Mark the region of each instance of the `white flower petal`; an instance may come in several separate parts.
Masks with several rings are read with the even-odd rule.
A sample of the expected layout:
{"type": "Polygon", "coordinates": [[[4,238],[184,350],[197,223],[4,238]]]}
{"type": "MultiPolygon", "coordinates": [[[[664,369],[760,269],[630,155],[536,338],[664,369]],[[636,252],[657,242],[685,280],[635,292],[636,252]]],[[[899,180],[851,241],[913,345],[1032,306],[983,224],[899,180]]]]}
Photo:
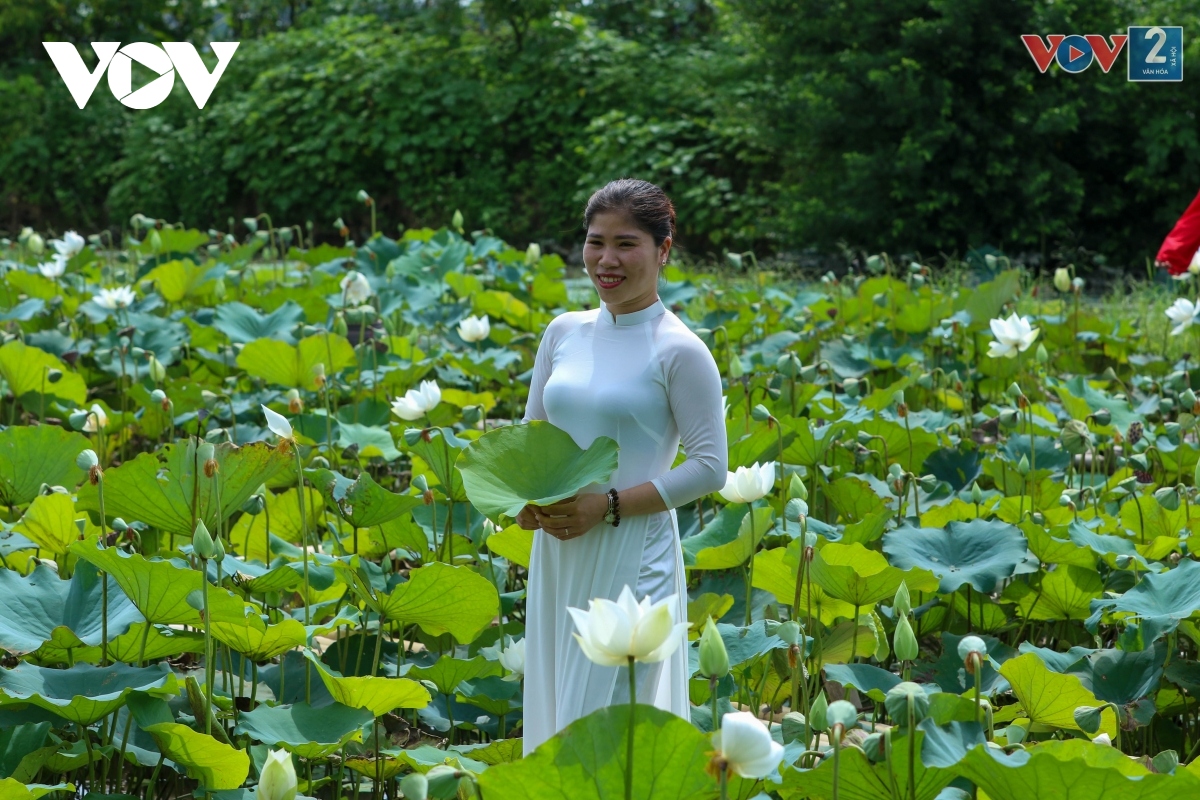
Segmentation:
{"type": "Polygon", "coordinates": [[[293,429],[288,420],[282,415],[270,409],[264,405],[260,405],[266,418],[268,429],[282,438],[287,439],[293,438],[293,429]]]}

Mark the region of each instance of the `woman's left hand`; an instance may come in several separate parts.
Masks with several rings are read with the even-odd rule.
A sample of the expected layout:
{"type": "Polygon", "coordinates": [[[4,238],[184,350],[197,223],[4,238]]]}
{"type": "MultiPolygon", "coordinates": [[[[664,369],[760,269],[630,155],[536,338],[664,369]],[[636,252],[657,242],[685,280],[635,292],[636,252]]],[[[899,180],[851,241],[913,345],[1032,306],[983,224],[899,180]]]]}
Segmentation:
{"type": "Polygon", "coordinates": [[[540,527],[548,534],[563,541],[579,537],[603,521],[608,507],[608,500],[606,494],[594,493],[577,494],[544,507],[532,506],[540,527]]]}

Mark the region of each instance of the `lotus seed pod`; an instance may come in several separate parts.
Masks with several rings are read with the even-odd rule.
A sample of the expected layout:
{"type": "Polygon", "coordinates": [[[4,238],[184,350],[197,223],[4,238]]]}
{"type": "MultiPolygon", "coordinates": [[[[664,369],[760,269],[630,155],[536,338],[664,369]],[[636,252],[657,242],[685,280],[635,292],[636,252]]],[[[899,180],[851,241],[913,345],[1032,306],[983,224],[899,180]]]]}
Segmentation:
{"type": "Polygon", "coordinates": [[[198,556],[204,559],[212,558],[215,553],[215,544],[207,528],[202,520],[197,520],[192,541],[193,549],[198,556]]]}
{"type": "Polygon", "coordinates": [[[76,459],[76,464],[81,470],[88,471],[92,468],[98,466],[98,457],[94,450],[90,449],[85,449],[79,453],[76,459]]]}
{"type": "Polygon", "coordinates": [[[1038,525],[1045,525],[1045,519],[1044,515],[1040,512],[1033,512],[1030,517],[1031,521],[1038,525]]]}
{"type": "Polygon", "coordinates": [[[256,516],[262,513],[265,507],[265,500],[263,496],[258,494],[253,494],[241,505],[241,510],[245,513],[251,516],[256,516]]]}
{"type": "Polygon", "coordinates": [[[805,500],[798,498],[790,498],[785,507],[785,517],[788,521],[795,522],[799,522],[802,518],[806,518],[809,513],[809,508],[805,500]]]}
{"type": "Polygon", "coordinates": [[[998,416],[999,424],[1005,428],[1012,428],[1016,426],[1018,422],[1018,413],[1015,409],[1007,408],[1001,410],[998,416]]]}
{"type": "Polygon", "coordinates": [[[762,403],[755,405],[751,411],[751,415],[754,420],[761,422],[765,422],[770,419],[771,414],[768,408],[764,405],[762,403]]]}
{"type": "Polygon", "coordinates": [[[197,449],[197,458],[202,463],[215,458],[215,447],[212,443],[204,442],[199,445],[197,449]]]}
{"type": "Polygon", "coordinates": [[[344,313],[339,311],[336,315],[333,326],[333,332],[340,336],[345,337],[348,332],[348,325],[344,313]]]}
{"type": "Polygon", "coordinates": [[[896,657],[904,661],[915,661],[919,655],[919,645],[907,616],[900,616],[893,639],[893,645],[896,657]]]}
{"type": "Polygon", "coordinates": [[[933,373],[925,372],[920,375],[917,380],[917,385],[922,388],[927,389],[933,389],[933,373]]]}
{"type": "Polygon", "coordinates": [[[930,474],[921,476],[918,480],[918,482],[920,489],[928,493],[932,493],[937,487],[940,481],[933,475],[930,474]]]}
{"type": "Polygon", "coordinates": [[[129,526],[121,517],[115,517],[112,521],[111,525],[114,530],[121,532],[128,530],[129,526]]]}
{"type": "Polygon", "coordinates": [[[893,393],[892,400],[893,405],[898,406],[906,406],[904,390],[898,390],[893,393]]]}
{"type": "Polygon", "coordinates": [[[883,763],[886,759],[886,736],[881,732],[877,732],[867,736],[863,741],[861,746],[871,764],[883,763]]]}
{"type": "Polygon", "coordinates": [[[435,798],[446,798],[450,800],[458,796],[457,788],[463,772],[453,766],[443,764],[432,767],[426,774],[429,796],[435,798]]]}
{"type": "Polygon", "coordinates": [[[58,369],[49,369],[46,374],[47,382],[54,384],[58,382],[63,376],[63,372],[58,369]]]}
{"type": "Polygon", "coordinates": [[[885,694],[885,707],[890,717],[902,728],[908,728],[910,712],[914,724],[918,724],[927,716],[929,709],[929,698],[922,686],[910,681],[904,681],[894,687],[885,694]]]}
{"type": "Polygon", "coordinates": [[[1080,455],[1086,452],[1093,444],[1092,436],[1086,424],[1078,420],[1071,419],[1063,426],[1059,438],[1064,450],[1073,455],[1080,455]]]}
{"type": "Polygon", "coordinates": [[[896,614],[901,617],[906,616],[912,612],[910,594],[905,581],[902,581],[895,593],[893,603],[893,609],[896,614]]]}
{"type": "Polygon", "coordinates": [[[257,218],[253,217],[247,217],[242,220],[245,226],[251,233],[257,232],[258,228],[258,223],[257,218]]]}
{"type": "Polygon", "coordinates": [[[828,728],[828,720],[827,716],[828,706],[828,702],[823,689],[818,695],[811,705],[808,720],[809,724],[814,730],[823,731],[828,728]]]}
{"type": "Polygon", "coordinates": [[[482,418],[482,406],[478,405],[465,406],[462,410],[462,417],[465,424],[473,426],[480,422],[482,418]]]}
{"type": "Polygon", "coordinates": [[[155,389],[150,395],[151,400],[157,404],[163,403],[167,398],[166,393],[160,389],[155,389]]]}
{"type": "Polygon", "coordinates": [[[959,656],[963,661],[968,673],[973,675],[975,671],[981,664],[983,659],[987,654],[986,644],[979,636],[969,635],[963,637],[960,641],[957,649],[959,656]]]}
{"type": "Polygon", "coordinates": [[[32,233],[26,240],[26,247],[35,255],[39,255],[43,253],[45,245],[42,237],[36,233],[32,233]]]}
{"type": "Polygon", "coordinates": [[[424,773],[414,772],[404,777],[400,782],[399,788],[403,796],[407,800],[428,800],[428,781],[424,773]]]}
{"type": "Polygon", "coordinates": [[[699,673],[705,677],[714,678],[721,678],[730,673],[730,666],[726,648],[715,623],[710,616],[707,620],[700,638],[699,651],[699,673]]]}
{"type": "Polygon", "coordinates": [[[800,360],[794,353],[786,352],[777,359],[776,364],[776,370],[786,377],[793,378],[802,373],[803,366],[800,360]]]}
{"type": "Polygon", "coordinates": [[[1023,743],[1029,731],[1023,726],[1014,724],[1010,724],[1006,731],[1006,740],[1009,745],[1023,743]]]}
{"type": "Polygon", "coordinates": [[[297,414],[302,412],[304,407],[303,401],[297,389],[293,388],[288,391],[285,396],[288,403],[290,413],[297,414]]]}
{"type": "Polygon", "coordinates": [[[1111,424],[1112,419],[1110,410],[1106,408],[1101,408],[1092,414],[1092,418],[1096,425],[1103,427],[1111,424]]]}
{"type": "Polygon", "coordinates": [[[411,481],[412,485],[417,487],[422,492],[426,491],[429,487],[426,477],[422,474],[414,477],[411,481]]]}
{"type": "Polygon", "coordinates": [[[1180,507],[1181,501],[1180,495],[1176,487],[1162,487],[1154,492],[1154,496],[1161,507],[1168,511],[1175,511],[1180,507]]]}
{"type": "Polygon", "coordinates": [[[1010,384],[1007,390],[1007,395],[1014,400],[1024,395],[1018,383],[1014,382],[1010,384]]]}
{"type": "Polygon", "coordinates": [[[866,265],[867,270],[873,274],[879,274],[884,270],[885,266],[883,259],[878,255],[872,255],[867,258],[866,265]]]}
{"type": "Polygon", "coordinates": [[[1174,750],[1164,750],[1153,756],[1152,763],[1155,771],[1161,774],[1173,774],[1180,763],[1179,754],[1174,750]]]}
{"type": "Polygon", "coordinates": [[[363,202],[365,203],[371,200],[370,196],[368,194],[365,190],[361,189],[356,193],[356,198],[359,202],[363,202]]]}
{"type": "Polygon", "coordinates": [[[1098,732],[1102,723],[1102,712],[1105,706],[1095,707],[1081,706],[1074,709],[1073,716],[1075,723],[1081,730],[1090,735],[1093,735],[1098,732]]]}
{"type": "Polygon", "coordinates": [[[837,700],[829,704],[826,716],[830,730],[841,734],[850,729],[856,727],[858,719],[858,712],[855,706],[846,700],[837,700]]]}
{"type": "Polygon", "coordinates": [[[911,281],[912,287],[918,289],[923,287],[925,283],[925,277],[919,274],[911,275],[911,281]]]}

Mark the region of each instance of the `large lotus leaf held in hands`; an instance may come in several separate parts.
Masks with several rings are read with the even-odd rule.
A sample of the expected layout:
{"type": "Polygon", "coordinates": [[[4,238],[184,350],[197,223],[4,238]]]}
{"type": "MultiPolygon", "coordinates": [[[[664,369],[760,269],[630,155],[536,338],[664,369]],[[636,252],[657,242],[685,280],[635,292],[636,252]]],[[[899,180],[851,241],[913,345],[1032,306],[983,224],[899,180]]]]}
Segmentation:
{"type": "Polygon", "coordinates": [[[543,506],[570,497],[588,484],[606,482],[617,468],[618,444],[610,437],[597,437],[585,451],[579,447],[569,433],[544,420],[533,420],[525,424],[504,426],[487,432],[463,451],[456,461],[471,503],[488,517],[504,514],[513,518],[528,504],[543,506]]]}

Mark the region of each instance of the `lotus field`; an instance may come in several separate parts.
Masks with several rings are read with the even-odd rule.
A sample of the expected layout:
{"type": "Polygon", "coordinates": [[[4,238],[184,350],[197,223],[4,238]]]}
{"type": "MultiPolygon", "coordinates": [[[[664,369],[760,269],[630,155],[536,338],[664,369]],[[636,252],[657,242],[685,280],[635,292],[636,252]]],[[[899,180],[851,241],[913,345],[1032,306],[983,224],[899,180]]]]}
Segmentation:
{"type": "Polygon", "coordinates": [[[596,305],[590,280],[559,258],[453,225],[343,246],[312,245],[311,227],[275,228],[264,214],[218,232],[193,230],[138,215],[125,241],[26,232],[4,246],[0,268],[0,799],[52,796],[269,798],[818,798],[915,800],[1022,797],[1127,800],[1200,797],[1200,564],[1192,556],[1200,411],[1190,299],[1114,310],[1081,296],[1082,281],[1062,270],[1052,282],[990,257],[982,274],[955,276],[873,255],[859,272],[797,287],[764,270],[743,278],[666,269],[659,295],[710,347],[725,379],[730,478],[724,490],[678,510],[689,589],[687,621],[631,596],[573,620],[588,657],[625,659],[599,627],[623,614],[630,630],[667,629],[690,654],[690,721],[646,705],[611,705],[575,722],[531,753],[522,753],[522,696],[554,688],[523,684],[525,583],[533,534],[513,522],[524,503],[548,504],[608,478],[621,454],[603,437],[585,451],[549,422],[520,423],[539,337],[555,314],[596,305]]]}

